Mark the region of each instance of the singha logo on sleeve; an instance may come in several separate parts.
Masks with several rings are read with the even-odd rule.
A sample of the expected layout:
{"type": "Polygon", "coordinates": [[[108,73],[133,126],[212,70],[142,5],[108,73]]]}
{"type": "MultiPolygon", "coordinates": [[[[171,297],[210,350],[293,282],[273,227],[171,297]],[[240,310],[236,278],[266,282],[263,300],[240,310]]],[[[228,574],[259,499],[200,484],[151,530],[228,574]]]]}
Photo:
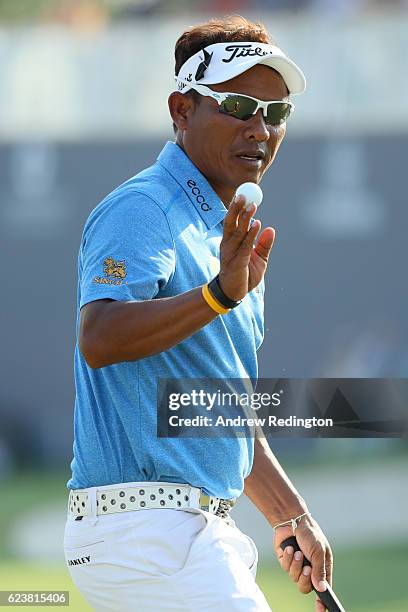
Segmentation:
{"type": "Polygon", "coordinates": [[[122,278],[122,279],[126,277],[126,266],[124,260],[119,261],[115,261],[112,257],[107,257],[104,261],[104,272],[106,276],[110,276],[122,278]]]}
{"type": "Polygon", "coordinates": [[[123,285],[123,280],[127,274],[126,268],[126,264],[125,260],[116,260],[109,256],[104,259],[103,264],[104,277],[97,276],[93,278],[93,282],[101,284],[112,285],[123,285]]]}

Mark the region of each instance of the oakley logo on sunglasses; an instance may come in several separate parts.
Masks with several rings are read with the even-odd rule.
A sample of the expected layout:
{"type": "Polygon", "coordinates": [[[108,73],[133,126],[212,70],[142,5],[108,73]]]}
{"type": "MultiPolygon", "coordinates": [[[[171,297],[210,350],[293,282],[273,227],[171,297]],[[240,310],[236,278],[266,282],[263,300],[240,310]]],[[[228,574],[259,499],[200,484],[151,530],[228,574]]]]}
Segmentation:
{"type": "Polygon", "coordinates": [[[252,45],[242,44],[236,44],[234,45],[230,45],[224,48],[226,51],[232,53],[229,57],[225,59],[223,57],[222,61],[226,63],[230,62],[236,58],[251,56],[263,56],[274,53],[271,51],[267,51],[263,50],[259,47],[252,48],[252,45]]]}

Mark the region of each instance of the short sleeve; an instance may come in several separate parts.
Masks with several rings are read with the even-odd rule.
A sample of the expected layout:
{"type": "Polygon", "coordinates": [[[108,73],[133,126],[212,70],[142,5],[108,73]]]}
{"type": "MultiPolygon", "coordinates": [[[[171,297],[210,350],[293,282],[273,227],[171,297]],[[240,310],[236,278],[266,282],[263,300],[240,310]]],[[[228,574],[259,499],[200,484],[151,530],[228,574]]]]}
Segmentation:
{"type": "Polygon", "coordinates": [[[80,307],[92,301],[107,298],[124,301],[139,301],[152,299],[170,282],[175,268],[175,253],[174,244],[166,215],[157,203],[148,196],[131,190],[123,194],[111,196],[95,209],[89,218],[84,230],[79,259],[79,303],[80,307]]]}

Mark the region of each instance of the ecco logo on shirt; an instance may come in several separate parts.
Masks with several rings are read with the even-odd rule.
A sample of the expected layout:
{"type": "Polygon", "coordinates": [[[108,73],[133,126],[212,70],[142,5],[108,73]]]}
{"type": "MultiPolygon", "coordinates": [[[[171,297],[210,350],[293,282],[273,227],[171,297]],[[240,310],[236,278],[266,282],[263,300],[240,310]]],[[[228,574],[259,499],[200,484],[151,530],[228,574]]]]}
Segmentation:
{"type": "Polygon", "coordinates": [[[212,209],[205,200],[205,198],[201,193],[199,188],[194,180],[191,179],[187,181],[187,185],[190,189],[193,196],[195,197],[197,204],[199,204],[201,209],[205,212],[206,212],[212,209]]]}

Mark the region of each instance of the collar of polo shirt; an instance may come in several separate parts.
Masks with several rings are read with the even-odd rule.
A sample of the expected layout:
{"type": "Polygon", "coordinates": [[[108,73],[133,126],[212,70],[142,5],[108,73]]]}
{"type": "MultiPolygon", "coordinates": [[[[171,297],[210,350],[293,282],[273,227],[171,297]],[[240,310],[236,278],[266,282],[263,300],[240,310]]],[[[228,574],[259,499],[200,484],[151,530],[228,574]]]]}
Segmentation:
{"type": "Polygon", "coordinates": [[[206,178],[193,163],[179,145],[173,142],[167,142],[167,143],[158,157],[158,162],[162,165],[184,190],[194,207],[202,218],[208,229],[212,229],[224,219],[227,210],[223,203],[209,183],[206,178]]]}

